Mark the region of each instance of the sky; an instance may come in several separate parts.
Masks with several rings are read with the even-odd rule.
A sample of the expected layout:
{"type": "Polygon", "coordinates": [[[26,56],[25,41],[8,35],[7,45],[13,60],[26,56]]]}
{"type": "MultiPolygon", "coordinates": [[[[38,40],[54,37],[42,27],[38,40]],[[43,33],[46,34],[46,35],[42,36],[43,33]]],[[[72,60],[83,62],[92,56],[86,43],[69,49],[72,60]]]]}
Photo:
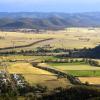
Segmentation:
{"type": "Polygon", "coordinates": [[[0,12],[64,12],[68,13],[79,12],[95,12],[99,11],[100,13],[100,0],[0,0],[0,12]]]}

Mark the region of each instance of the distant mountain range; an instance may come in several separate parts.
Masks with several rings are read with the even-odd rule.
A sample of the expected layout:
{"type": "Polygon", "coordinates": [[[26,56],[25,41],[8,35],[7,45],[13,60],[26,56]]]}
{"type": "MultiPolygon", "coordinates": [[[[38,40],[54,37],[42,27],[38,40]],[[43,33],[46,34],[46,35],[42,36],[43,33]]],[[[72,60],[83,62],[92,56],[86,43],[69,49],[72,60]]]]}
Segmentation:
{"type": "Polygon", "coordinates": [[[60,29],[70,27],[100,27],[100,12],[96,12],[82,13],[72,13],[74,14],[68,13],[42,13],[36,12],[38,13],[34,12],[22,12],[14,13],[0,12],[0,29],[15,29],[22,28],[39,29],[60,29]]]}

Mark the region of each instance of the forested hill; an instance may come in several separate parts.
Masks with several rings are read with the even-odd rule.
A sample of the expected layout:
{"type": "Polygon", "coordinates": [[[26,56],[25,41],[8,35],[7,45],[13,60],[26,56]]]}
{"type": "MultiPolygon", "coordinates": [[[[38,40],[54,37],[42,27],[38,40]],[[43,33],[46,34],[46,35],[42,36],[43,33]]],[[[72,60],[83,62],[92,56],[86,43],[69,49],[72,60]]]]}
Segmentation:
{"type": "Polygon", "coordinates": [[[74,14],[68,13],[42,13],[36,12],[38,13],[34,12],[24,12],[14,13],[0,12],[0,28],[11,28],[9,29],[15,28],[13,29],[20,28],[29,28],[46,29],[59,29],[69,27],[100,27],[100,14],[99,12],[83,13],[72,13],[74,14]]]}

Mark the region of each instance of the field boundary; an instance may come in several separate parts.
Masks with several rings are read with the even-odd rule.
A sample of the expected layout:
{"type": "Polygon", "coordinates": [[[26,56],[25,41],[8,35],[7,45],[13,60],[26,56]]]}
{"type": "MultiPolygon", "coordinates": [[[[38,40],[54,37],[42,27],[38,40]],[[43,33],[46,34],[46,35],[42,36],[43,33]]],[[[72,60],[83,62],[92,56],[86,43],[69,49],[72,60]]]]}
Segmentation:
{"type": "Polygon", "coordinates": [[[34,67],[34,65],[34,63],[30,63],[33,65],[33,67],[39,68],[40,69],[45,70],[52,73],[57,75],[59,79],[61,77],[68,78],[72,84],[81,84],[80,80],[76,77],[72,76],[74,75],[67,74],[64,72],[54,68],[48,67],[44,67],[36,65],[34,67]]]}
{"type": "Polygon", "coordinates": [[[0,50],[4,50],[13,49],[24,48],[32,46],[37,44],[43,42],[55,39],[53,38],[47,38],[49,39],[45,39],[34,42],[26,45],[23,45],[11,47],[0,48],[0,50]]]}

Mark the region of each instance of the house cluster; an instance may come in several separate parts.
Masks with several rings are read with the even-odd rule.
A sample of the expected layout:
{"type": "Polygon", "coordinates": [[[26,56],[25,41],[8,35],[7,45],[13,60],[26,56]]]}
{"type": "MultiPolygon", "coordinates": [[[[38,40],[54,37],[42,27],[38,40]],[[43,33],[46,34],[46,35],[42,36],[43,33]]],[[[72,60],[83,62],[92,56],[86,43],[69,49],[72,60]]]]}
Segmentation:
{"type": "Polygon", "coordinates": [[[27,84],[22,76],[22,75],[17,74],[13,74],[12,77],[17,87],[21,87],[22,88],[26,87],[26,83],[27,84]]]}

